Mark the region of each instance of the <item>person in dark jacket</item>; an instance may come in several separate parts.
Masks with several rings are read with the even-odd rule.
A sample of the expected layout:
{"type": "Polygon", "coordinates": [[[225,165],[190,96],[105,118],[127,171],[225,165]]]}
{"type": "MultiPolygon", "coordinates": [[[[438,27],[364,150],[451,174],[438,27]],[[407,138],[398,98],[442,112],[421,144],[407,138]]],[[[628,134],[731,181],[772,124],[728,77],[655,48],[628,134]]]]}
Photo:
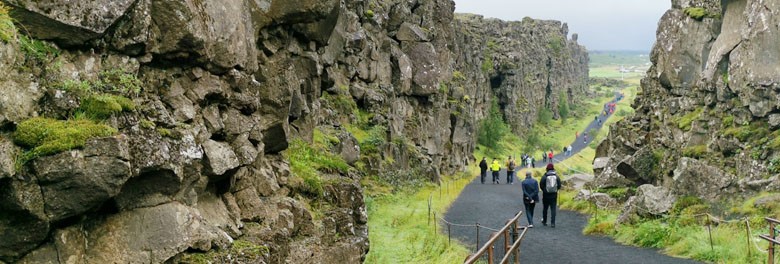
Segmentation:
{"type": "Polygon", "coordinates": [[[557,193],[561,187],[561,183],[560,178],[557,174],[552,163],[549,163],[546,168],[547,171],[540,181],[540,185],[543,195],[542,200],[543,204],[542,219],[542,223],[545,227],[547,224],[547,216],[548,208],[551,209],[550,219],[551,227],[555,228],[555,223],[557,204],[557,193]]]}
{"type": "Polygon", "coordinates": [[[525,211],[528,222],[528,227],[533,229],[533,218],[535,205],[539,202],[539,186],[537,180],[533,179],[531,171],[527,170],[525,179],[522,183],[523,197],[524,204],[526,212],[525,211]]]}
{"type": "Polygon", "coordinates": [[[484,184],[485,182],[488,166],[485,156],[483,158],[479,164],[480,170],[481,171],[480,175],[481,179],[481,183],[484,184]]]}

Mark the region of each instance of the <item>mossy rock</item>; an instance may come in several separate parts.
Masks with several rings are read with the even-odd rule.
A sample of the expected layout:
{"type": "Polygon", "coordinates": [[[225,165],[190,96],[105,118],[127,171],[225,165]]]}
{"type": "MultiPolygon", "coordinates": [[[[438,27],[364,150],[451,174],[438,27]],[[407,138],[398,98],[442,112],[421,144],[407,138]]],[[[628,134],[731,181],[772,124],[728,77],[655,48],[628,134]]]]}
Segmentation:
{"type": "Polygon", "coordinates": [[[32,149],[23,158],[23,163],[37,157],[50,155],[69,150],[83,147],[88,139],[99,137],[105,137],[117,134],[119,132],[114,128],[106,125],[95,123],[94,121],[85,119],[71,120],[57,120],[48,118],[36,117],[24,121],[19,124],[13,135],[14,142],[18,145],[32,149]]]}

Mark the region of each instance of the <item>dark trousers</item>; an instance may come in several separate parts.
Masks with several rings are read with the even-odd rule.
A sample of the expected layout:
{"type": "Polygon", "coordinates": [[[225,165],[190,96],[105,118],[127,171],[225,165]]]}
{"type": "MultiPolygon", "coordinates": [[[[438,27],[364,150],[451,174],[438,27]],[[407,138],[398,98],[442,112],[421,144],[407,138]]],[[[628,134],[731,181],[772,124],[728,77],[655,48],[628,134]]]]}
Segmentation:
{"type": "Polygon", "coordinates": [[[533,224],[533,219],[535,204],[537,203],[524,203],[525,209],[526,210],[525,212],[528,222],[529,226],[533,224]]]}
{"type": "Polygon", "coordinates": [[[481,179],[481,183],[484,184],[486,179],[487,171],[488,170],[481,170],[481,175],[480,173],[481,179]]]}
{"type": "Polygon", "coordinates": [[[492,176],[493,176],[492,178],[494,179],[492,179],[494,183],[498,182],[499,180],[499,171],[492,171],[492,176]]]}
{"type": "Polygon", "coordinates": [[[513,183],[514,173],[514,171],[507,171],[507,180],[506,178],[507,183],[513,183]]]}
{"type": "Polygon", "coordinates": [[[547,223],[548,208],[552,209],[551,210],[550,214],[551,218],[550,219],[550,223],[554,225],[555,223],[556,216],[557,202],[557,197],[554,197],[550,198],[543,198],[543,211],[542,222],[543,224],[547,223]]]}

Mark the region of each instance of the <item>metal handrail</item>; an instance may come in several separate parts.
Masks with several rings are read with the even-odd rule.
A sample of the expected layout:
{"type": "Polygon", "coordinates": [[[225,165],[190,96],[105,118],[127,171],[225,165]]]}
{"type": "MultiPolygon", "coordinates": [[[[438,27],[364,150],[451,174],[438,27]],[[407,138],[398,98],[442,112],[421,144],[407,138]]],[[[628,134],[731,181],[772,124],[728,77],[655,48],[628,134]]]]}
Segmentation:
{"type": "MultiPolygon", "coordinates": [[[[508,229],[518,221],[523,212],[519,211],[510,221],[497,232],[495,232],[482,248],[481,248],[473,255],[466,259],[464,263],[468,264],[472,264],[476,262],[481,256],[488,252],[491,258],[488,262],[492,263],[492,252],[493,244],[497,241],[501,234],[505,233],[508,229]]],[[[520,240],[521,236],[517,239],[520,240]]],[[[522,233],[525,234],[525,231],[522,233]]]]}

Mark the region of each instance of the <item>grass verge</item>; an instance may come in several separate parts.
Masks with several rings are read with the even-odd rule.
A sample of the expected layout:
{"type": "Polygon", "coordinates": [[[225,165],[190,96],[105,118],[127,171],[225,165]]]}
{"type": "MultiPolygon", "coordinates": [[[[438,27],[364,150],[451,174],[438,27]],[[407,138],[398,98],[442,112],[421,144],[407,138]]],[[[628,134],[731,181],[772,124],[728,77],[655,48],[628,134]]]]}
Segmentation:
{"type": "Polygon", "coordinates": [[[442,229],[437,227],[438,232],[434,231],[434,226],[438,221],[428,219],[428,198],[432,197],[432,210],[441,216],[469,182],[474,179],[468,175],[476,175],[473,167],[470,172],[444,178],[442,186],[428,184],[418,190],[408,191],[401,190],[391,194],[380,194],[393,188],[389,186],[378,187],[376,182],[364,182],[364,185],[374,185],[367,189],[384,190],[376,193],[369,192],[366,198],[366,204],[369,217],[369,239],[371,243],[371,249],[366,259],[366,263],[460,263],[470,253],[465,246],[453,239],[450,244],[446,235],[441,233],[442,229]]]}

